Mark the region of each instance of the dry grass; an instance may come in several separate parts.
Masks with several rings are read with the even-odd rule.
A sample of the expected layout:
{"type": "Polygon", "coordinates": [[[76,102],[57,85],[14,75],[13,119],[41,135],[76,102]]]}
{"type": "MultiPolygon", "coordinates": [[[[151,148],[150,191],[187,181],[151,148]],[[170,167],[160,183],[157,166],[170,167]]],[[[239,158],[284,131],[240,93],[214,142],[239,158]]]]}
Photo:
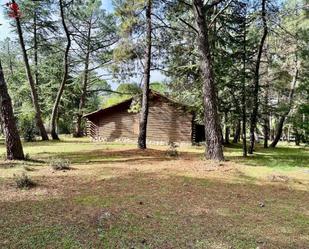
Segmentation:
{"type": "MultiPolygon", "coordinates": [[[[166,147],[154,146],[145,151],[138,151],[134,145],[108,144],[93,144],[84,139],[80,140],[69,140],[57,143],[31,143],[26,145],[26,151],[30,154],[32,161],[26,163],[16,162],[0,162],[0,231],[0,248],[245,248],[306,248],[309,243],[309,174],[306,167],[288,167],[245,166],[246,161],[237,162],[233,157],[238,158],[237,150],[233,148],[226,150],[230,161],[218,164],[203,160],[201,155],[203,148],[180,148],[180,157],[176,159],[166,156],[166,147]],[[32,169],[26,173],[39,185],[35,188],[23,191],[15,189],[12,175],[23,172],[27,167],[32,169]],[[72,162],[72,171],[55,171],[48,166],[49,159],[56,157],[67,159],[72,162]]],[[[307,150],[301,155],[305,158],[307,150]]]]}

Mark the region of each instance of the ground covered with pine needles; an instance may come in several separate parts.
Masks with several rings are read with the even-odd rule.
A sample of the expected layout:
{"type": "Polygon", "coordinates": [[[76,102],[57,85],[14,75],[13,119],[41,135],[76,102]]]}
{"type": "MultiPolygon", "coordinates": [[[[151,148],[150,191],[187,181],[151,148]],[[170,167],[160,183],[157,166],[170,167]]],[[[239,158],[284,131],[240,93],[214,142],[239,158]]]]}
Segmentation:
{"type": "MultiPolygon", "coordinates": [[[[16,162],[0,161],[0,248],[219,248],[261,248],[309,248],[309,148],[284,145],[276,149],[267,149],[258,148],[254,156],[242,159],[240,146],[236,145],[225,148],[227,161],[219,164],[203,160],[203,147],[182,147],[178,149],[179,156],[170,156],[167,146],[151,146],[147,151],[138,151],[135,146],[113,143],[92,143],[86,139],[74,139],[64,138],[59,142],[40,142],[24,144],[29,160],[25,162],[16,162]],[[36,184],[33,188],[21,190],[16,188],[15,178],[23,173],[30,177],[36,184]],[[50,165],[56,160],[63,160],[70,163],[70,169],[57,170],[50,165]]],[[[0,153],[5,153],[3,143],[0,148],[0,153]]]]}

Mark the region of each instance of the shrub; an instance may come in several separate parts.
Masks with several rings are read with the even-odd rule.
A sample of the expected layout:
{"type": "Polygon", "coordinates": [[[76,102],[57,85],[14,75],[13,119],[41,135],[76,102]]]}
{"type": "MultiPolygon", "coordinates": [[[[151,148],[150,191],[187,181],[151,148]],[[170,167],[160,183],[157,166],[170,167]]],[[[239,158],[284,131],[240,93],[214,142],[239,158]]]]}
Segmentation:
{"type": "Polygon", "coordinates": [[[178,144],[177,146],[175,142],[169,142],[169,147],[166,153],[168,156],[173,157],[178,157],[179,155],[178,151],[177,150],[178,144]]]}
{"type": "Polygon", "coordinates": [[[70,161],[66,159],[56,158],[58,159],[52,159],[50,162],[50,166],[55,170],[70,170],[70,161]]]}
{"type": "Polygon", "coordinates": [[[25,159],[26,161],[30,161],[31,160],[30,155],[31,154],[27,153],[25,155],[25,159]]]}
{"type": "Polygon", "coordinates": [[[30,142],[35,141],[36,133],[37,133],[36,128],[36,126],[34,120],[34,115],[30,114],[24,114],[19,117],[19,126],[21,134],[23,138],[26,142],[30,142]]]}
{"type": "Polygon", "coordinates": [[[22,175],[14,175],[15,177],[15,181],[17,188],[22,189],[29,189],[36,186],[36,183],[28,176],[24,173],[20,174],[22,175]]]}
{"type": "Polygon", "coordinates": [[[61,134],[71,134],[74,128],[73,129],[72,123],[74,123],[70,120],[69,122],[67,118],[66,117],[63,121],[63,119],[59,119],[58,124],[58,133],[61,134]]]}
{"type": "Polygon", "coordinates": [[[0,156],[1,161],[2,160],[6,160],[7,158],[7,154],[5,153],[1,153],[0,156]]]}

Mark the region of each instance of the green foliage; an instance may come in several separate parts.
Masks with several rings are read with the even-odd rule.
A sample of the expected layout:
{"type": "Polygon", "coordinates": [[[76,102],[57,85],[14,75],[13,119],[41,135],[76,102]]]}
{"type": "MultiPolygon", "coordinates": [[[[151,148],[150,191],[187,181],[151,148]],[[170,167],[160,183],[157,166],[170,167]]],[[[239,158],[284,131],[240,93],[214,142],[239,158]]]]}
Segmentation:
{"type": "Polygon", "coordinates": [[[35,121],[34,116],[35,118],[35,113],[32,111],[28,112],[24,112],[19,115],[18,124],[19,124],[19,128],[22,138],[23,136],[24,141],[29,142],[35,141],[35,138],[37,133],[35,121]]]}
{"type": "Polygon", "coordinates": [[[151,83],[150,84],[150,89],[160,93],[162,94],[166,94],[164,93],[168,92],[169,89],[166,83],[162,82],[153,82],[151,83]]]}
{"type": "Polygon", "coordinates": [[[141,93],[141,90],[137,84],[131,84],[127,83],[129,84],[123,84],[119,85],[117,89],[116,88],[115,93],[111,94],[106,100],[103,105],[103,109],[104,108],[114,105],[131,98],[141,93]]]}
{"type": "MultiPolygon", "coordinates": [[[[100,108],[113,105],[140,94],[139,84],[120,84],[114,93],[110,93],[111,87],[105,77],[122,82],[138,81],[142,78],[143,58],[145,51],[145,1],[113,0],[114,8],[112,13],[105,11],[100,0],[78,0],[71,3],[70,8],[66,8],[66,15],[74,49],[70,50],[70,67],[69,78],[59,108],[58,130],[62,133],[72,133],[77,116],[100,108]],[[87,84],[85,105],[79,109],[80,98],[84,90],[86,52],[89,51],[89,76],[87,84]]],[[[309,110],[308,106],[309,86],[308,17],[307,1],[303,0],[283,1],[282,5],[268,1],[267,12],[269,31],[267,42],[264,48],[260,76],[259,101],[260,105],[258,130],[261,131],[265,116],[271,112],[272,118],[271,128],[275,129],[276,119],[291,109],[285,125],[290,127],[294,134],[299,134],[303,141],[308,141],[308,122],[309,110]],[[292,109],[288,103],[290,85],[293,75],[296,57],[300,64],[300,69],[292,109]]],[[[219,103],[218,107],[221,119],[226,114],[227,120],[224,124],[233,127],[241,116],[242,105],[241,101],[242,93],[246,93],[247,119],[251,113],[253,94],[252,89],[253,75],[255,69],[257,48],[261,33],[260,1],[232,1],[216,19],[209,29],[209,37],[219,103]],[[246,72],[243,71],[243,58],[245,58],[246,72]],[[247,3],[246,16],[243,3],[247,3]],[[247,38],[243,37],[245,29],[247,38]]],[[[161,1],[153,0],[153,52],[152,69],[160,68],[168,78],[168,83],[152,82],[150,88],[161,93],[167,93],[175,100],[193,107],[196,112],[195,120],[202,124],[204,120],[203,113],[203,90],[196,39],[196,33],[188,24],[194,26],[192,7],[181,1],[171,1],[167,4],[161,1]]],[[[59,19],[59,8],[57,0],[35,1],[26,0],[19,3],[23,14],[21,20],[25,41],[33,75],[38,75],[37,87],[44,123],[48,124],[54,102],[63,73],[63,52],[65,45],[64,35],[59,19]],[[34,30],[36,26],[37,49],[34,45],[34,30]],[[38,64],[36,69],[35,60],[36,52],[38,56],[38,64]]],[[[0,43],[0,54],[20,131],[26,141],[32,141],[37,133],[35,128],[31,97],[18,42],[15,38],[7,38],[0,43]]],[[[138,112],[140,108],[140,100],[135,98],[129,111],[138,112]]],[[[212,19],[223,3],[206,16],[212,19]]]]}
{"type": "Polygon", "coordinates": [[[13,176],[16,178],[14,178],[16,185],[17,188],[22,189],[28,189],[32,188],[36,186],[36,184],[29,176],[24,173],[20,174],[22,175],[17,175],[13,176]]]}
{"type": "Polygon", "coordinates": [[[138,95],[134,97],[132,101],[131,105],[128,111],[130,113],[139,113],[141,109],[141,95],[138,95]]]}

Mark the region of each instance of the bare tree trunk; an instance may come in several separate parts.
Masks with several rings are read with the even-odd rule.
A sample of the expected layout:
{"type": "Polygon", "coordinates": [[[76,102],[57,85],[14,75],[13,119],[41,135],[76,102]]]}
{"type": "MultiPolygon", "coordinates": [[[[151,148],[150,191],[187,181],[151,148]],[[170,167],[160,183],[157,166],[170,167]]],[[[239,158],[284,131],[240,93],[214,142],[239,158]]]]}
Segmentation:
{"type": "Polygon", "coordinates": [[[4,136],[4,130],[3,121],[1,117],[1,114],[0,117],[0,134],[2,135],[3,134],[4,136]]]}
{"type": "Polygon", "coordinates": [[[90,48],[91,38],[91,24],[90,24],[88,29],[87,38],[88,39],[87,44],[87,50],[85,59],[84,70],[83,80],[82,91],[80,98],[79,105],[79,109],[77,117],[75,132],[74,136],[77,137],[82,137],[83,135],[81,124],[82,123],[83,111],[84,105],[85,107],[86,97],[88,84],[89,70],[90,48]]]}
{"type": "Polygon", "coordinates": [[[243,55],[242,62],[243,66],[242,85],[242,94],[241,98],[242,106],[242,145],[243,157],[247,157],[247,150],[246,131],[247,116],[246,111],[246,84],[246,66],[247,58],[246,60],[247,52],[246,54],[247,48],[246,44],[247,34],[247,23],[246,25],[247,19],[247,6],[245,3],[244,7],[244,11],[243,30],[243,55]]]}
{"type": "Polygon", "coordinates": [[[269,86],[270,88],[269,82],[270,81],[266,80],[265,90],[264,103],[265,107],[264,116],[263,122],[264,121],[263,125],[264,141],[264,148],[268,148],[268,143],[270,135],[270,123],[269,106],[269,86]]]}
{"type": "Polygon", "coordinates": [[[264,137],[264,148],[268,148],[268,143],[270,135],[269,119],[269,117],[267,114],[266,117],[264,119],[263,129],[264,137]]]}
{"type": "Polygon", "coordinates": [[[295,138],[295,145],[298,146],[300,145],[300,142],[301,138],[299,132],[298,133],[297,129],[294,130],[295,138]]]}
{"type": "Polygon", "coordinates": [[[296,60],[295,65],[296,63],[295,71],[292,82],[291,81],[291,86],[289,94],[288,105],[287,110],[280,118],[277,126],[276,133],[275,137],[273,141],[270,145],[270,147],[276,147],[276,146],[280,140],[281,136],[282,136],[283,126],[286,119],[289,114],[292,107],[295,88],[298,79],[299,69],[299,65],[296,58],[296,60]]]}
{"type": "Polygon", "coordinates": [[[33,31],[34,37],[33,35],[34,43],[34,55],[35,71],[35,75],[34,73],[35,81],[35,85],[38,86],[38,55],[38,50],[37,33],[37,14],[35,10],[34,11],[34,16],[33,21],[34,23],[33,27],[33,31]]]}
{"type": "Polygon", "coordinates": [[[229,141],[230,133],[230,127],[228,126],[226,126],[225,131],[225,142],[223,143],[228,144],[230,144],[230,139],[229,141]]]}
{"type": "Polygon", "coordinates": [[[71,41],[70,34],[65,21],[65,15],[64,11],[63,0],[59,0],[60,11],[62,24],[64,29],[67,40],[66,50],[65,50],[63,66],[64,66],[64,72],[61,84],[60,85],[53,108],[52,112],[51,121],[51,134],[53,139],[55,140],[59,140],[59,138],[56,130],[57,124],[58,113],[60,101],[67,81],[68,76],[69,64],[68,60],[70,47],[71,47],[71,41]]]}
{"type": "Polygon", "coordinates": [[[152,21],[151,17],[152,9],[152,0],[148,0],[146,12],[147,25],[147,29],[146,40],[147,46],[145,55],[144,76],[143,89],[142,104],[140,120],[139,132],[138,141],[138,148],[141,149],[146,149],[147,128],[147,124],[149,107],[149,90],[150,78],[151,62],[152,40],[152,21]]]}
{"type": "Polygon", "coordinates": [[[8,48],[7,52],[9,57],[9,65],[11,77],[15,76],[14,75],[13,65],[12,60],[11,54],[10,43],[8,42],[7,44],[8,48]]]}
{"type": "Polygon", "coordinates": [[[77,137],[81,137],[83,136],[82,125],[81,127],[83,114],[83,109],[85,105],[86,100],[87,88],[88,84],[89,66],[89,53],[87,53],[86,58],[85,66],[84,71],[83,82],[82,91],[79,102],[79,108],[76,123],[75,132],[74,136],[77,137]]]}
{"type": "MultiPolygon", "coordinates": [[[[18,34],[24,62],[25,66],[26,73],[28,78],[28,81],[30,85],[32,100],[35,111],[35,116],[36,124],[40,132],[40,134],[42,138],[42,140],[48,140],[48,136],[44,126],[43,121],[41,116],[41,112],[37,91],[34,80],[33,79],[27,54],[24,41],[19,17],[15,17],[16,23],[16,25],[18,34]]],[[[12,0],[13,4],[16,1],[12,0]]],[[[17,14],[16,12],[16,16],[18,16],[17,14]]]]}
{"type": "Polygon", "coordinates": [[[241,120],[239,119],[238,118],[237,123],[235,129],[234,137],[233,139],[233,143],[238,143],[240,139],[241,129],[241,120]]]}
{"type": "Polygon", "coordinates": [[[204,7],[204,0],[193,0],[193,8],[196,26],[198,32],[197,43],[199,52],[201,59],[200,66],[203,78],[204,106],[205,138],[206,136],[206,150],[205,155],[208,159],[221,161],[225,159],[224,158],[220,130],[220,124],[218,115],[217,104],[217,93],[212,66],[212,60],[210,50],[208,28],[205,16],[204,7]]]}
{"type": "Polygon", "coordinates": [[[230,144],[230,139],[229,141],[230,135],[230,127],[228,123],[228,115],[226,112],[224,117],[225,127],[225,133],[224,144],[230,144]]]}
{"type": "Polygon", "coordinates": [[[272,113],[270,113],[269,117],[270,121],[269,126],[270,124],[270,136],[269,137],[272,142],[274,139],[274,129],[273,124],[275,119],[274,118],[272,115],[272,113]]]}
{"type": "Polygon", "coordinates": [[[262,0],[262,11],[263,29],[263,33],[259,46],[258,53],[255,70],[254,75],[254,81],[253,102],[253,110],[251,115],[250,126],[250,145],[248,153],[253,154],[255,142],[255,135],[254,135],[257,124],[259,102],[258,98],[259,92],[260,69],[261,59],[263,51],[264,44],[268,33],[268,30],[266,16],[266,0],[262,0]]]}
{"type": "Polygon", "coordinates": [[[7,160],[24,160],[24,155],[22,146],[15,119],[13,111],[11,98],[10,98],[7,87],[3,73],[2,66],[0,60],[0,109],[1,119],[3,123],[4,127],[5,139],[6,143],[7,155],[7,160]]]}

